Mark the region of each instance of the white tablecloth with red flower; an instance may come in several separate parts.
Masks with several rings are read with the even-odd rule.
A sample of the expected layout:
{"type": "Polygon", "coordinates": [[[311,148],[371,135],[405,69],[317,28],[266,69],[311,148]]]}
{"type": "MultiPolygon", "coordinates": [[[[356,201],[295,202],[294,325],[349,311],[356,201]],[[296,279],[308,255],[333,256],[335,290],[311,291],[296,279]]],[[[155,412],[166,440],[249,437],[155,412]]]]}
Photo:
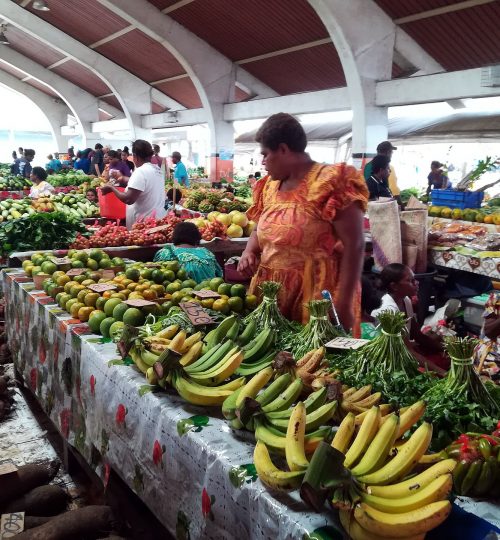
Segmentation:
{"type": "Polygon", "coordinates": [[[28,386],[68,443],[75,447],[106,483],[112,467],[177,538],[206,539],[302,539],[319,529],[324,538],[341,538],[335,531],[332,513],[315,514],[308,511],[296,493],[270,496],[257,478],[252,458],[254,443],[252,434],[237,436],[218,415],[217,407],[210,411],[188,406],[175,394],[152,393],[143,375],[118,357],[115,344],[90,333],[87,325],[73,319],[42,292],[34,290],[34,284],[18,269],[4,271],[3,278],[7,308],[6,313],[9,342],[16,365],[28,386]]]}

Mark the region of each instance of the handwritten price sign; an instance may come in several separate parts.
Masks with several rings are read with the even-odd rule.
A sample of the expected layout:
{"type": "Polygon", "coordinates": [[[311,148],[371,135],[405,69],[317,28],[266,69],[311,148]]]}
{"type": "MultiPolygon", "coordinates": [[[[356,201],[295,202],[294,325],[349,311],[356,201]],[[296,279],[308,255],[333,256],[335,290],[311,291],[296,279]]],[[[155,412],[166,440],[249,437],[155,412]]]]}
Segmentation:
{"type": "Polygon", "coordinates": [[[61,258],[56,258],[54,259],[54,263],[57,265],[62,265],[71,264],[72,260],[67,257],[63,257],[61,258]]]}
{"type": "Polygon", "coordinates": [[[154,227],[150,229],[146,230],[146,234],[154,234],[155,232],[159,232],[165,230],[172,226],[168,225],[162,225],[160,226],[154,227]]]}
{"type": "Polygon", "coordinates": [[[76,268],[74,269],[68,270],[66,273],[66,275],[71,276],[77,276],[82,274],[86,272],[87,270],[88,269],[80,268],[76,268]]]}
{"type": "Polygon", "coordinates": [[[216,292],[209,290],[200,290],[198,291],[193,291],[193,294],[198,297],[202,299],[214,298],[215,299],[221,298],[221,295],[216,292]]]}
{"type": "Polygon", "coordinates": [[[16,512],[14,513],[2,514],[0,522],[0,540],[11,538],[20,533],[24,531],[24,512],[16,512]]]}
{"type": "Polygon", "coordinates": [[[100,284],[92,284],[88,286],[88,288],[95,292],[99,292],[97,293],[104,292],[109,290],[113,290],[117,289],[117,286],[112,284],[102,283],[100,284]]]}
{"type": "Polygon", "coordinates": [[[125,300],[124,303],[132,307],[137,307],[137,308],[156,305],[154,304],[156,303],[151,301],[140,299],[133,299],[129,300],[125,300]]]}
{"type": "Polygon", "coordinates": [[[330,341],[324,345],[328,348],[341,349],[354,350],[359,348],[363,346],[369,342],[369,340],[363,339],[359,339],[344,337],[337,337],[330,341]]]}
{"type": "Polygon", "coordinates": [[[212,324],[215,322],[202,306],[194,302],[185,302],[178,305],[184,310],[191,322],[194,326],[201,325],[205,325],[212,324]]]}

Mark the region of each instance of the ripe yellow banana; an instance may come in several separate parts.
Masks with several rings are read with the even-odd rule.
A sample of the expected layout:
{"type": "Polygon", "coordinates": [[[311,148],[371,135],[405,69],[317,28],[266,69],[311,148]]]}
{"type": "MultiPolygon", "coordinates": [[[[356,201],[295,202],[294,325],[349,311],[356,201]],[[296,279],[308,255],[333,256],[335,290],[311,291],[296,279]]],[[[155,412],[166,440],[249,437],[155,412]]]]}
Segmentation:
{"type": "Polygon", "coordinates": [[[354,515],[359,524],[368,531],[386,538],[400,538],[403,530],[406,534],[415,535],[425,533],[441,524],[448,516],[451,510],[451,503],[448,501],[439,501],[424,506],[412,511],[403,513],[396,514],[379,511],[364,503],[356,506],[354,515]]]}
{"type": "MultiPolygon", "coordinates": [[[[363,528],[354,518],[353,514],[347,510],[339,510],[339,515],[341,524],[352,540],[387,540],[386,537],[375,534],[363,528]]],[[[424,540],[425,536],[425,532],[424,534],[409,536],[402,536],[397,540],[424,540]]]]}
{"type": "Polygon", "coordinates": [[[184,354],[189,351],[190,348],[195,344],[201,340],[203,334],[201,332],[197,332],[186,339],[185,340],[180,351],[179,352],[183,354],[184,354]]]}
{"type": "Polygon", "coordinates": [[[374,437],[377,432],[380,419],[380,411],[379,407],[375,406],[371,408],[369,413],[365,418],[358,433],[349,449],[345,455],[344,466],[347,468],[351,468],[360,458],[374,437]]]}
{"type": "Polygon", "coordinates": [[[371,392],[372,386],[373,385],[365,385],[348,396],[347,392],[343,394],[343,400],[348,401],[354,403],[359,401],[369,396],[371,392]]]}
{"type": "Polygon", "coordinates": [[[190,365],[200,357],[203,346],[203,343],[199,340],[186,351],[179,361],[180,365],[184,367],[190,365]]]}
{"type": "Polygon", "coordinates": [[[228,396],[232,394],[234,390],[207,388],[209,387],[200,387],[200,385],[195,386],[188,380],[176,374],[173,379],[173,384],[180,396],[191,404],[205,406],[212,406],[221,405],[228,396]]]}
{"type": "Polygon", "coordinates": [[[352,413],[348,413],[344,418],[341,423],[332,441],[331,446],[335,448],[340,452],[345,453],[350,443],[355,430],[355,415],[352,413]]]}
{"type": "Polygon", "coordinates": [[[444,474],[433,480],[430,484],[411,495],[399,499],[381,497],[364,493],[361,496],[361,500],[365,503],[378,510],[390,513],[402,513],[414,510],[431,503],[447,499],[451,491],[453,484],[452,474],[444,474]]]}
{"type": "MultiPolygon", "coordinates": [[[[383,423],[386,419],[387,415],[392,411],[392,406],[388,404],[381,404],[379,406],[381,414],[381,419],[380,424],[384,424],[383,423]]],[[[364,418],[368,413],[368,409],[367,411],[357,414],[356,415],[356,426],[361,425],[364,418]]]]}
{"type": "Polygon", "coordinates": [[[390,483],[397,479],[404,477],[418,462],[421,457],[427,450],[432,437],[432,425],[428,423],[423,423],[412,435],[404,445],[399,448],[397,455],[377,471],[357,477],[359,481],[369,484],[378,485],[385,485],[390,483]]]}
{"type": "Polygon", "coordinates": [[[427,486],[435,479],[442,475],[452,473],[456,466],[457,462],[451,458],[435,464],[419,474],[407,480],[394,484],[382,486],[373,486],[371,485],[367,487],[367,492],[373,495],[387,498],[396,499],[406,497],[421,490],[427,486]]]}
{"type": "Polygon", "coordinates": [[[261,482],[272,489],[279,490],[291,490],[299,487],[302,481],[305,471],[283,471],[277,468],[273,463],[270,457],[269,452],[265,444],[261,441],[257,441],[254,451],[254,462],[258,476],[261,482]]]}
{"type": "Polygon", "coordinates": [[[425,412],[426,408],[426,403],[422,400],[415,403],[405,410],[404,412],[400,413],[400,424],[397,439],[401,438],[404,434],[409,429],[417,422],[418,422],[425,412]]]}
{"type": "Polygon", "coordinates": [[[245,385],[239,395],[236,401],[236,407],[240,406],[244,399],[248,397],[255,398],[258,393],[267,383],[271,378],[274,372],[272,367],[267,367],[259,372],[250,379],[245,385]]]}
{"type": "Polygon", "coordinates": [[[363,475],[378,469],[383,464],[387,457],[390,449],[395,440],[398,431],[399,419],[395,414],[391,414],[386,422],[382,427],[378,428],[378,431],[360,461],[351,471],[355,476],[363,475]]]}
{"type": "Polygon", "coordinates": [[[446,459],[446,455],[443,451],[443,453],[439,452],[440,453],[425,454],[420,458],[419,463],[421,465],[428,465],[436,463],[445,459],[446,459]]]}
{"type": "Polygon", "coordinates": [[[354,402],[355,405],[359,407],[371,407],[378,404],[379,403],[382,396],[382,392],[379,392],[372,394],[365,398],[359,401],[354,402]]]}
{"type": "Polygon", "coordinates": [[[149,366],[142,360],[141,355],[137,349],[134,344],[134,346],[132,346],[129,352],[129,356],[131,357],[135,364],[138,369],[145,375],[147,371],[150,366],[149,366]]]}
{"type": "Polygon", "coordinates": [[[186,332],[184,330],[180,330],[175,336],[172,340],[168,347],[169,349],[178,353],[181,353],[185,341],[187,336],[186,332]]]}
{"type": "Polygon", "coordinates": [[[294,408],[291,414],[286,435],[285,452],[287,463],[290,471],[298,471],[307,469],[309,463],[306,457],[304,444],[306,421],[306,409],[303,402],[299,402],[294,408]]]}
{"type": "Polygon", "coordinates": [[[178,333],[179,329],[179,325],[174,324],[167,327],[163,329],[154,336],[167,339],[171,339],[178,333]]]}
{"type": "Polygon", "coordinates": [[[146,372],[146,378],[147,380],[150,385],[157,385],[158,383],[158,378],[156,373],[153,368],[154,367],[149,367],[146,372]]]}

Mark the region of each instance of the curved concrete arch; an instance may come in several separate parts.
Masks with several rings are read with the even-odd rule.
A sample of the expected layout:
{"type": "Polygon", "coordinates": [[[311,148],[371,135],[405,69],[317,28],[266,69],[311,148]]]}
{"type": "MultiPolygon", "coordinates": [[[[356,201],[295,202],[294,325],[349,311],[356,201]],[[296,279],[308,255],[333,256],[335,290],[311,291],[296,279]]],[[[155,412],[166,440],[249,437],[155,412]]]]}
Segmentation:
{"type": "Polygon", "coordinates": [[[98,99],[65,79],[41,66],[37,63],[8,47],[0,47],[0,59],[6,63],[21,70],[29,76],[45,84],[61,97],[72,111],[72,113],[79,122],[86,144],[90,145],[93,140],[97,139],[95,134],[92,134],[91,124],[99,120],[98,107],[98,99]]]}
{"type": "Polygon", "coordinates": [[[52,98],[36,88],[28,84],[5,72],[0,73],[0,85],[12,90],[26,97],[36,105],[48,120],[57,148],[58,152],[65,152],[68,147],[68,143],[69,137],[61,135],[61,127],[66,124],[67,115],[72,113],[65,103],[59,103],[56,99],[52,98]]]}
{"type": "MultiPolygon", "coordinates": [[[[151,94],[152,88],[146,83],[115,63],[18,5],[10,0],[0,0],[0,16],[4,21],[17,27],[34,38],[76,61],[91,71],[106,83],[119,100],[128,121],[132,138],[149,137],[149,133],[141,128],[141,116],[151,112],[151,94]]],[[[184,109],[182,105],[165,95],[162,104],[169,108],[184,109]]]]}

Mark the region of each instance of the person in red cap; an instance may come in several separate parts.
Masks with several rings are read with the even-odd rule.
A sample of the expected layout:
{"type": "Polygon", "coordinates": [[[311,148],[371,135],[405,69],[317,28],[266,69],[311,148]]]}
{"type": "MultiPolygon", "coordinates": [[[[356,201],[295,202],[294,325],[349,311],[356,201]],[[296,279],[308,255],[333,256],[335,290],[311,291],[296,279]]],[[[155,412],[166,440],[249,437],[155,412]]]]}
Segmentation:
{"type": "MultiPolygon", "coordinates": [[[[390,191],[399,204],[401,204],[400,195],[400,190],[397,183],[397,178],[396,173],[394,167],[390,164],[390,172],[389,176],[387,180],[387,185],[390,191]]],[[[393,151],[398,149],[389,141],[382,141],[377,147],[377,155],[381,155],[386,156],[390,159],[392,159],[393,151]]],[[[368,180],[372,175],[372,162],[370,162],[365,165],[363,173],[365,180],[369,181],[368,180]]]]}

